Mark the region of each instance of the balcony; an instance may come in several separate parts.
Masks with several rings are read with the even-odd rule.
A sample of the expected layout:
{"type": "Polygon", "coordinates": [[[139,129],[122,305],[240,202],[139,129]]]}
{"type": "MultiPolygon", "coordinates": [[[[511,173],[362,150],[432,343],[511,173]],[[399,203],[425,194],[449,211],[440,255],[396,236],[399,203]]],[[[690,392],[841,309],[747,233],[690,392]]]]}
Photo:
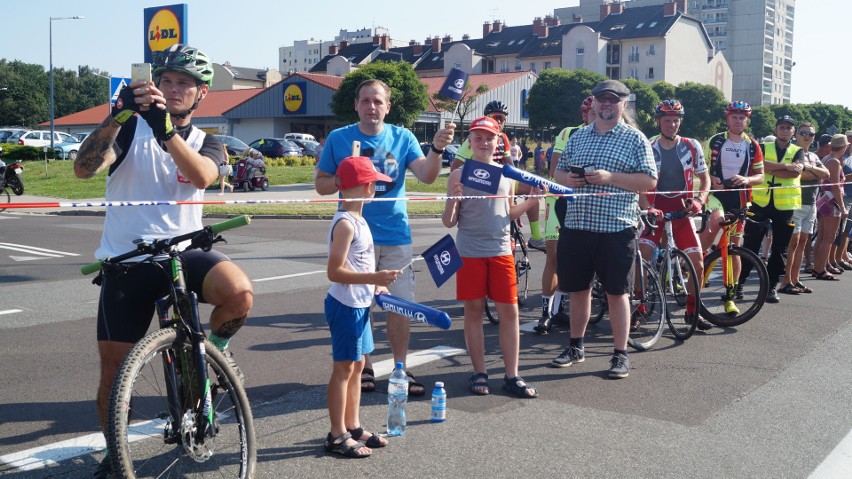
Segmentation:
{"type": "Polygon", "coordinates": [[[636,54],[629,54],[628,58],[628,62],[631,63],[638,63],[640,58],[640,56],[637,52],[636,54]]]}

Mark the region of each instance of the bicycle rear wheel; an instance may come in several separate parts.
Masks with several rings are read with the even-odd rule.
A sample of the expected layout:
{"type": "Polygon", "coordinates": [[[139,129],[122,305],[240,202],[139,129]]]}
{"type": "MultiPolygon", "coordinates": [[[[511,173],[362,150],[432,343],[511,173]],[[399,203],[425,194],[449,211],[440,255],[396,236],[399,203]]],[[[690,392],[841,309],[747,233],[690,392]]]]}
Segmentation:
{"type": "Polygon", "coordinates": [[[666,319],[670,330],[677,339],[686,340],[690,338],[696,329],[698,316],[697,311],[697,298],[693,306],[694,310],[691,314],[687,314],[687,308],[688,290],[699,292],[699,281],[693,265],[689,257],[682,250],[672,249],[671,254],[671,276],[662,262],[662,270],[659,274],[666,300],[666,319]]]}
{"type": "Polygon", "coordinates": [[[597,276],[595,275],[591,288],[591,304],[589,324],[593,324],[597,323],[605,316],[608,311],[608,302],[606,294],[597,276]]]}
{"type": "Polygon", "coordinates": [[[769,288],[769,281],[768,272],[765,265],[755,253],[745,248],[739,247],[731,247],[728,251],[728,255],[732,263],[734,258],[740,258],[743,270],[750,264],[751,272],[748,278],[738,280],[739,291],[735,291],[732,285],[725,285],[725,276],[726,266],[721,259],[722,250],[715,250],[704,259],[704,272],[705,284],[701,296],[701,315],[709,322],[720,327],[732,327],[740,325],[752,319],[763,307],[769,288]],[[728,313],[725,309],[725,302],[729,299],[733,300],[739,312],[728,313]]]}
{"type": "Polygon", "coordinates": [[[111,393],[108,416],[107,443],[114,473],[119,477],[202,477],[213,474],[217,477],[251,478],[255,475],[256,445],[251,409],[245,392],[223,354],[205,340],[206,356],[212,401],[214,436],[207,434],[202,444],[196,443],[190,436],[195,434],[196,419],[200,416],[198,395],[192,392],[196,383],[194,365],[176,360],[182,357],[192,358],[192,345],[179,340],[175,329],[160,329],[149,334],[134,346],[120,367],[111,393]],[[170,404],[168,390],[170,385],[164,374],[167,361],[174,361],[177,380],[172,393],[179,404],[170,404]],[[180,418],[169,412],[176,409],[182,412],[180,418]]]}
{"type": "Polygon", "coordinates": [[[0,187],[0,213],[6,210],[8,205],[11,201],[10,199],[10,195],[7,189],[3,187],[0,187]]]}
{"type": "Polygon", "coordinates": [[[657,274],[647,261],[642,260],[643,268],[643,274],[639,279],[639,284],[634,284],[634,291],[630,298],[631,306],[630,330],[628,340],[630,346],[639,351],[645,351],[654,346],[661,336],[665,325],[666,305],[664,297],[657,274]]]}

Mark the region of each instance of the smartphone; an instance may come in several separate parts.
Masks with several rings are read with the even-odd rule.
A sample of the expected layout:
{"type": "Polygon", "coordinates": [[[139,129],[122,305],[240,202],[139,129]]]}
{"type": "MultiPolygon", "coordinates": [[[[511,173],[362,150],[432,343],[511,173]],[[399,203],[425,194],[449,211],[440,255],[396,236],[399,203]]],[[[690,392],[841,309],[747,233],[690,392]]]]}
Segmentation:
{"type": "Polygon", "coordinates": [[[569,169],[571,173],[577,174],[581,178],[585,176],[585,170],[584,168],[579,166],[569,165],[569,169]]]}
{"type": "MultiPolygon", "coordinates": [[[[131,82],[146,81],[149,86],[152,81],[152,65],[149,63],[133,63],[131,66],[131,82]]],[[[142,106],[150,106],[150,104],[142,104],[142,106]]]]}

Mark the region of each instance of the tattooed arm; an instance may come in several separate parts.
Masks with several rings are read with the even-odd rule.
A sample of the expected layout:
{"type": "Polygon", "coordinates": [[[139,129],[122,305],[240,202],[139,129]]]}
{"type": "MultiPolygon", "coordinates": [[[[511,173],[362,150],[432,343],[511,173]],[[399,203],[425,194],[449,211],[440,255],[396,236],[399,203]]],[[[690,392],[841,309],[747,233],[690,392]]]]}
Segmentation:
{"type": "Polygon", "coordinates": [[[74,164],[74,169],[75,175],[79,178],[91,178],[104,169],[109,167],[116,159],[118,155],[114,148],[114,143],[122,125],[118,124],[110,115],[104,121],[93,133],[88,136],[81,146],[74,164]]]}

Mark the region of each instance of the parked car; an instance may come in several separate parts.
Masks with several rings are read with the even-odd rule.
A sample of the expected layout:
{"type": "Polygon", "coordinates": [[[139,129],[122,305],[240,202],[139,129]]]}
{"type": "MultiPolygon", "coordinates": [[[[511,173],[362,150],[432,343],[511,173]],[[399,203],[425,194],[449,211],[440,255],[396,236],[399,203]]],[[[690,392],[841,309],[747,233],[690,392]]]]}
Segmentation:
{"type": "Polygon", "coordinates": [[[82,143],[82,140],[75,139],[74,141],[67,142],[56,144],[54,146],[55,157],[58,159],[76,160],[77,154],[82,143]]]}
{"type": "Polygon", "coordinates": [[[316,142],[316,138],[313,135],[304,133],[288,133],[284,135],[284,139],[291,140],[307,140],[316,142]]]}
{"type": "Polygon", "coordinates": [[[237,138],[232,136],[222,135],[212,135],[221,141],[225,146],[230,156],[236,156],[240,155],[244,151],[250,147],[241,140],[237,138]]]}
{"type": "MultiPolygon", "coordinates": [[[[24,130],[8,137],[7,142],[12,142],[26,146],[42,147],[51,145],[51,140],[50,131],[32,130],[24,130]]],[[[54,145],[66,142],[75,142],[77,139],[71,135],[63,132],[54,131],[54,137],[53,141],[54,145]]]]}
{"type": "Polygon", "coordinates": [[[12,136],[19,132],[25,131],[25,129],[19,128],[2,128],[0,131],[0,143],[9,143],[8,139],[12,136]]]}
{"type": "Polygon", "coordinates": [[[304,155],[308,156],[317,157],[317,148],[320,144],[318,142],[309,140],[303,140],[293,139],[292,142],[296,144],[303,149],[304,155]]]}
{"type": "MultiPolygon", "coordinates": [[[[443,165],[449,167],[452,163],[461,145],[454,143],[448,145],[442,155],[442,161],[443,165]]],[[[431,148],[431,143],[421,143],[420,145],[424,156],[428,155],[431,148]]]]}
{"type": "Polygon", "coordinates": [[[291,156],[303,156],[304,153],[301,147],[290,141],[283,138],[262,138],[252,142],[248,145],[257,150],[266,157],[273,158],[291,156]]]}
{"type": "Polygon", "coordinates": [[[91,132],[81,132],[79,133],[74,133],[73,136],[77,138],[81,143],[89,136],[91,132]]]}

